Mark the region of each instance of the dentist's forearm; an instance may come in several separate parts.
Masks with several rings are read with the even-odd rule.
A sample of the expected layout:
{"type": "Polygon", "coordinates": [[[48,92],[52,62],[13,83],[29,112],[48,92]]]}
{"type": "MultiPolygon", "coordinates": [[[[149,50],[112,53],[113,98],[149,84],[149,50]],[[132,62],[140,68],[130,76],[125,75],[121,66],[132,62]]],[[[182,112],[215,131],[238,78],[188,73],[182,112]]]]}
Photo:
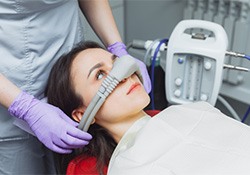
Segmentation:
{"type": "Polygon", "coordinates": [[[0,73],[0,104],[7,108],[11,105],[11,104],[21,91],[17,86],[16,86],[0,73]]]}
{"type": "Polygon", "coordinates": [[[108,0],[78,0],[79,2],[80,7],[87,20],[101,40],[105,45],[106,46],[108,46],[116,42],[120,42],[121,41],[121,37],[114,19],[108,0]]]}

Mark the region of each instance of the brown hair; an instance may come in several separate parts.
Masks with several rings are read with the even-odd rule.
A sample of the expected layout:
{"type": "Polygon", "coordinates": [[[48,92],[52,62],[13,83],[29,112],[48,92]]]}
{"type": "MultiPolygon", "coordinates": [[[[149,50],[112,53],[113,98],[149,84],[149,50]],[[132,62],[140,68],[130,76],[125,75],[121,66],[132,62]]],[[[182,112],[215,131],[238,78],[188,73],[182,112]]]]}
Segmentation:
{"type": "MultiPolygon", "coordinates": [[[[71,78],[71,69],[72,63],[78,53],[84,50],[91,48],[103,48],[97,43],[88,41],[86,42],[81,42],[74,47],[70,52],[66,54],[61,56],[54,65],[51,71],[45,91],[45,96],[46,94],[49,103],[60,108],[63,112],[71,118],[72,111],[77,108],[83,106],[84,100],[77,94],[75,92],[71,78]]],[[[92,156],[97,159],[97,163],[96,167],[101,175],[103,172],[103,168],[108,165],[111,156],[116,146],[116,143],[113,138],[106,129],[102,127],[97,124],[92,124],[88,131],[93,137],[93,138],[88,145],[84,147],[84,148],[80,154],[84,157],[92,156]]],[[[59,155],[59,165],[60,173],[65,172],[67,165],[72,158],[78,154],[75,150],[74,153],[70,155],[59,155]]]]}

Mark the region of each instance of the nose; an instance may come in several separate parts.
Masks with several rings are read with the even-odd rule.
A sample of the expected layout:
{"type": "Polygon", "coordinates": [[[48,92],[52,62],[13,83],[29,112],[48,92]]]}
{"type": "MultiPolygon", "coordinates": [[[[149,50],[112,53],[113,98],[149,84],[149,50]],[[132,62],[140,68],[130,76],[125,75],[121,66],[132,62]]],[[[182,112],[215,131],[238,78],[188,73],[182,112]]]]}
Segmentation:
{"type": "Polygon", "coordinates": [[[124,78],[120,83],[125,83],[126,82],[128,78],[124,78]]]}
{"type": "Polygon", "coordinates": [[[131,76],[127,78],[125,78],[119,83],[125,83],[127,81],[134,82],[134,79],[133,81],[132,76],[131,76]]]}

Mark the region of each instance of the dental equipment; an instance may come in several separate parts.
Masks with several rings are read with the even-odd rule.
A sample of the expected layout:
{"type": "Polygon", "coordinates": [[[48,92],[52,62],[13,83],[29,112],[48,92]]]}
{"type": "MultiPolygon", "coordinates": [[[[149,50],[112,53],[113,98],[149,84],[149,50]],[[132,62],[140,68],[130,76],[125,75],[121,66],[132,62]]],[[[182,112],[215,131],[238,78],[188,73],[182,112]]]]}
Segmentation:
{"type": "Polygon", "coordinates": [[[213,105],[215,105],[219,92],[223,77],[223,68],[240,71],[249,72],[248,68],[226,64],[224,64],[226,55],[243,58],[250,60],[250,56],[244,54],[226,50],[228,46],[228,40],[227,35],[224,29],[221,25],[212,22],[201,20],[184,20],[177,25],[171,35],[168,43],[166,65],[166,95],[169,102],[179,104],[198,101],[206,101],[213,105]],[[196,31],[197,33],[192,33],[196,31]]]}
{"type": "Polygon", "coordinates": [[[139,68],[135,60],[130,56],[127,55],[116,59],[113,65],[113,67],[109,74],[103,81],[98,91],[91,101],[82,117],[82,118],[79,124],[78,128],[84,131],[87,131],[96,114],[104,102],[105,100],[109,95],[122,80],[129,77],[130,76],[134,73],[138,73],[137,74],[142,82],[142,79],[139,68]]]}
{"type": "Polygon", "coordinates": [[[199,20],[183,20],[175,28],[170,37],[168,44],[166,64],[166,94],[167,98],[170,103],[180,104],[197,101],[206,101],[213,105],[215,105],[222,81],[222,77],[225,54],[228,44],[227,34],[221,25],[207,21],[199,20]],[[198,33],[193,34],[189,33],[195,29],[200,29],[198,33]],[[207,31],[209,31],[209,35],[207,35],[207,31]],[[204,30],[206,34],[202,33],[204,30]]]}
{"type": "Polygon", "coordinates": [[[250,60],[250,56],[242,53],[239,53],[231,51],[226,51],[226,55],[230,55],[231,56],[244,58],[250,60]]]}
{"type": "Polygon", "coordinates": [[[236,66],[225,64],[224,64],[223,68],[231,69],[241,71],[249,72],[249,69],[244,67],[236,66]]]}
{"type": "Polygon", "coordinates": [[[165,39],[160,40],[160,41],[155,50],[153,56],[151,70],[151,81],[152,89],[150,93],[151,101],[151,106],[152,110],[155,110],[155,106],[154,101],[155,100],[154,95],[154,87],[155,81],[154,83],[155,79],[154,81],[155,76],[154,75],[155,67],[157,59],[158,55],[159,57],[159,52],[162,45],[165,46],[167,44],[168,40],[167,38],[165,39]]]}

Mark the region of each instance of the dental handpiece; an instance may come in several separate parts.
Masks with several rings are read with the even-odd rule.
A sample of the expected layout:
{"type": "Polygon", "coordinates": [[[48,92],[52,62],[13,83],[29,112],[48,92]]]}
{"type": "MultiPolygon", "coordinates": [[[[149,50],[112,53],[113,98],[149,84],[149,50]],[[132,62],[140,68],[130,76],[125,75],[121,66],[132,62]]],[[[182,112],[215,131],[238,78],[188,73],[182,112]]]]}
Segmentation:
{"type": "Polygon", "coordinates": [[[123,79],[127,78],[136,72],[139,77],[141,76],[140,72],[139,67],[136,62],[135,59],[128,55],[127,55],[116,59],[111,70],[109,74],[103,81],[98,91],[94,97],[91,101],[84,114],[83,115],[78,127],[80,129],[84,131],[88,130],[96,114],[104,102],[105,100],[109,95],[115,88],[123,79]]]}

